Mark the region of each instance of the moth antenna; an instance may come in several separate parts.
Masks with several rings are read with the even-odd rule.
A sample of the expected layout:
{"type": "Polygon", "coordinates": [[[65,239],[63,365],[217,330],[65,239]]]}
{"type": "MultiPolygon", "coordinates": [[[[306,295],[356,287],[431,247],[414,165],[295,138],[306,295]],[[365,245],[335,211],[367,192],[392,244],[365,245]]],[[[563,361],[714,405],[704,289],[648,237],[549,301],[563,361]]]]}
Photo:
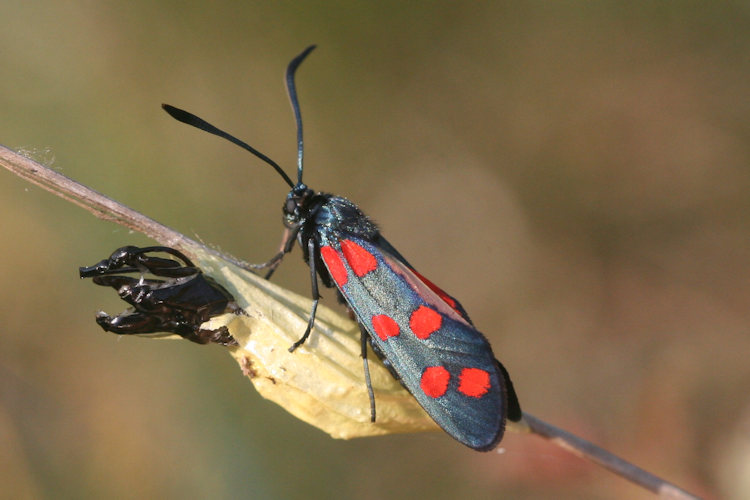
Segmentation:
{"type": "Polygon", "coordinates": [[[295,72],[299,66],[312,50],[316,49],[316,45],[312,45],[307,48],[290,62],[287,68],[286,75],[286,83],[288,92],[295,118],[297,130],[298,156],[297,166],[298,168],[298,185],[302,184],[303,164],[303,129],[300,108],[295,85],[295,72]]]}
{"type": "Polygon", "coordinates": [[[248,151],[274,168],[282,177],[289,186],[293,187],[294,183],[278,164],[267,156],[246,143],[227,133],[207,122],[194,114],[167,104],[162,104],[162,108],[171,116],[175,119],[181,122],[192,126],[225,139],[248,151]]]}

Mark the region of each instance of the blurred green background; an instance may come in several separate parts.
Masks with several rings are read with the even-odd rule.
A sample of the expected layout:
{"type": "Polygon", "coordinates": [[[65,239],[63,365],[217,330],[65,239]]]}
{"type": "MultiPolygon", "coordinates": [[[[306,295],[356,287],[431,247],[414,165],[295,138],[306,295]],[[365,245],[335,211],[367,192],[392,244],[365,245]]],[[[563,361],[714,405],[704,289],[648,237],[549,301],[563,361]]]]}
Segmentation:
{"type": "MultiPolygon", "coordinates": [[[[230,144],[177,123],[158,108],[162,101],[184,107],[234,133],[293,171],[296,135],[281,76],[289,60],[311,42],[320,45],[297,74],[306,131],[306,183],[351,198],[380,223],[388,239],[421,271],[460,299],[513,376],[524,410],[571,430],[694,492],[710,497],[747,498],[750,473],[750,9],[747,2],[247,2],[2,2],[0,8],[0,141],[156,219],[250,261],[263,262],[275,252],[283,229],[279,219],[286,186],[269,167],[230,144]]],[[[105,335],[93,321],[96,310],[122,311],[115,293],[77,279],[77,266],[92,264],[123,244],[146,244],[149,240],[93,216],[9,174],[0,171],[0,284],[0,497],[9,498],[533,498],[651,498],[641,490],[534,437],[507,435],[504,454],[472,452],[440,433],[335,441],[260,398],[221,347],[105,335]]],[[[274,280],[308,295],[308,275],[296,249],[274,280]]]]}

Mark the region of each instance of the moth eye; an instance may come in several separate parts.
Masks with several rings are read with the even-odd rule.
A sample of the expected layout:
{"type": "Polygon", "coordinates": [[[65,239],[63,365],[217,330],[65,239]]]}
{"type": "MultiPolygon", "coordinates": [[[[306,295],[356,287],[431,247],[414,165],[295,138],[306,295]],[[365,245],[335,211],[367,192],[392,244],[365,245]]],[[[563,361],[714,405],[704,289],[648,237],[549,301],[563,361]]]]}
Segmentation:
{"type": "Polygon", "coordinates": [[[284,210],[285,214],[293,214],[295,213],[297,208],[297,204],[295,200],[291,198],[288,198],[285,203],[284,210]]]}

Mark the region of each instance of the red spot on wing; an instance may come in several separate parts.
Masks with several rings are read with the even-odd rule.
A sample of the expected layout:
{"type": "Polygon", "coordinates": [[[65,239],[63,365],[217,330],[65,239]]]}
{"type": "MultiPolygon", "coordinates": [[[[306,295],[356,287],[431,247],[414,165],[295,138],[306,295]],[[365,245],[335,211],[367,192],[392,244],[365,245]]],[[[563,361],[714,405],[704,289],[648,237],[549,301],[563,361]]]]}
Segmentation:
{"type": "Polygon", "coordinates": [[[359,278],[374,270],[377,268],[377,262],[374,256],[368,251],[358,244],[350,240],[341,240],[341,248],[344,256],[354,272],[359,278]]]}
{"type": "Polygon", "coordinates": [[[447,304],[453,309],[461,315],[463,315],[461,311],[457,307],[456,301],[445,292],[436,285],[422,275],[418,272],[412,268],[413,273],[429,288],[434,292],[447,304]]]}
{"type": "Polygon", "coordinates": [[[320,249],[321,255],[327,266],[330,274],[339,287],[343,287],[347,283],[348,279],[347,271],[337,251],[332,246],[325,246],[320,249]]]}
{"type": "Polygon", "coordinates": [[[443,366],[432,366],[426,368],[422,373],[420,385],[425,394],[431,397],[436,398],[443,396],[447,390],[450,378],[450,374],[443,366]]]}
{"type": "Polygon", "coordinates": [[[373,316],[371,322],[375,332],[381,340],[385,341],[390,337],[394,337],[399,335],[400,331],[399,325],[390,317],[382,314],[373,316]]]}
{"type": "Polygon", "coordinates": [[[416,336],[416,337],[422,340],[426,340],[429,336],[440,328],[442,323],[442,318],[438,312],[426,306],[420,306],[411,314],[409,326],[416,336]]]}
{"type": "Polygon", "coordinates": [[[470,397],[479,398],[485,395],[489,390],[491,386],[490,381],[490,374],[484,370],[476,368],[464,368],[459,376],[459,384],[458,391],[463,394],[470,397]]]}

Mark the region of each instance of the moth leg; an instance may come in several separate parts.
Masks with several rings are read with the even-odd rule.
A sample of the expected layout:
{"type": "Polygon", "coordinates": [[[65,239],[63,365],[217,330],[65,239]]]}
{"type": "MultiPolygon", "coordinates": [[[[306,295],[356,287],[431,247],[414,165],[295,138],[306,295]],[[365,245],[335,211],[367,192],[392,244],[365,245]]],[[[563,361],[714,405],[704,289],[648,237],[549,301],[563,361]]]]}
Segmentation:
{"type": "Polygon", "coordinates": [[[312,237],[308,242],[309,261],[311,276],[312,306],[307,327],[302,337],[289,348],[289,352],[292,352],[305,342],[309,336],[314,325],[316,312],[320,296],[318,288],[317,269],[318,262],[317,261],[318,249],[315,241],[312,237]]]}
{"type": "Polygon", "coordinates": [[[360,323],[361,339],[361,354],[363,361],[364,374],[370,405],[371,413],[370,420],[373,424],[376,420],[376,410],[374,392],[371,382],[369,367],[367,356],[367,348],[369,335],[362,325],[360,323]]]}
{"type": "Polygon", "coordinates": [[[290,252],[293,248],[296,235],[298,231],[288,228],[286,228],[283,235],[279,250],[272,258],[265,262],[260,264],[255,264],[245,263],[242,267],[248,270],[256,270],[269,269],[264,278],[269,279],[280,264],[286,254],[290,252]]]}

